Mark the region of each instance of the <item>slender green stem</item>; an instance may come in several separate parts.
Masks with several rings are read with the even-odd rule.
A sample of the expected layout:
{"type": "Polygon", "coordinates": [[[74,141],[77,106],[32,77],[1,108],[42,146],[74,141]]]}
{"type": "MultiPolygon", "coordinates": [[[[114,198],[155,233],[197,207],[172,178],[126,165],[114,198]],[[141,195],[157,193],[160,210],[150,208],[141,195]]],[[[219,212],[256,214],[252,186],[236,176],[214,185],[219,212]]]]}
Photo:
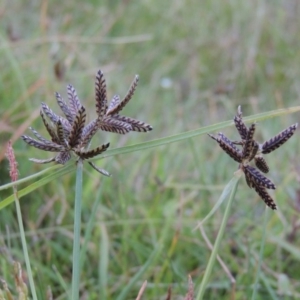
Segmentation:
{"type": "Polygon", "coordinates": [[[24,257],[27,271],[27,276],[28,274],[30,288],[33,300],[38,300],[37,296],[34,283],[33,276],[31,268],[30,263],[27,246],[26,241],[25,233],[24,229],[22,216],[21,209],[20,205],[16,188],[14,187],[13,189],[14,191],[16,208],[18,221],[20,234],[24,257]]]}
{"type": "Polygon", "coordinates": [[[204,276],[202,280],[200,288],[197,295],[196,300],[200,300],[203,299],[203,296],[213,267],[215,263],[216,259],[220,246],[221,241],[226,227],[227,221],[229,216],[232,203],[235,196],[239,180],[241,176],[241,172],[239,171],[238,170],[233,178],[230,183],[231,188],[231,192],[229,198],[224,215],[219,232],[218,233],[214,246],[213,250],[210,257],[204,276]]]}
{"type": "Polygon", "coordinates": [[[267,225],[269,208],[266,206],[265,210],[264,219],[263,230],[261,243],[260,250],[259,259],[258,263],[256,276],[252,295],[251,300],[255,300],[257,296],[258,285],[260,276],[261,269],[261,265],[263,260],[263,256],[265,243],[266,237],[266,229],[267,225]]]}
{"type": "Polygon", "coordinates": [[[72,264],[73,268],[72,275],[72,300],[79,300],[80,271],[80,242],[81,220],[81,215],[82,193],[82,178],[83,164],[80,159],[77,163],[76,179],[75,198],[75,204],[74,225],[74,229],[73,252],[73,260],[72,264]]]}

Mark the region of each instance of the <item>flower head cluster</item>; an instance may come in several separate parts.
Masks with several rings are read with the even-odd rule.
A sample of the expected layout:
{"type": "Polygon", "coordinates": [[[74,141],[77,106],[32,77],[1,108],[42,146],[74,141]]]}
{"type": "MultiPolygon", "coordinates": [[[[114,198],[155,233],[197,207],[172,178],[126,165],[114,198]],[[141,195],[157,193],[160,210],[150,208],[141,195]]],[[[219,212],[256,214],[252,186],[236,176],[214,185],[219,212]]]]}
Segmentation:
{"type": "MultiPolygon", "coordinates": [[[[98,71],[95,84],[95,96],[97,117],[86,125],[86,109],[81,103],[73,86],[67,85],[68,103],[64,101],[60,94],[56,93],[57,103],[65,116],[63,117],[56,114],[44,103],[41,104],[40,114],[45,127],[51,138],[51,140],[46,139],[30,126],[30,129],[36,138],[36,140],[24,134],[22,138],[26,143],[41,150],[58,153],[53,157],[45,160],[35,159],[30,160],[41,164],[53,162],[64,164],[71,159],[71,153],[75,154],[78,159],[84,160],[89,159],[107,150],[109,143],[100,146],[92,150],[89,150],[91,140],[98,130],[113,132],[120,134],[125,134],[132,131],[146,132],[152,130],[151,126],[141,121],[118,114],[132,98],[138,82],[138,76],[136,76],[125,97],[121,100],[119,96],[115,95],[108,106],[106,84],[102,71],[98,71]]],[[[109,176],[108,172],[95,166],[92,162],[88,162],[91,166],[103,175],[109,176]]]]}
{"type": "Polygon", "coordinates": [[[271,209],[276,210],[277,208],[275,202],[268,193],[266,189],[277,189],[274,183],[260,172],[267,173],[269,172],[269,167],[262,154],[268,154],[280,147],[283,144],[293,135],[298,125],[297,123],[290,126],[270,139],[261,144],[254,140],[254,135],[257,124],[253,123],[248,128],[243,121],[241,109],[239,105],[237,114],[234,118],[234,122],[237,130],[238,130],[241,140],[239,141],[230,141],[223,133],[219,133],[217,137],[210,135],[209,136],[218,142],[219,146],[232,158],[239,163],[239,168],[244,172],[247,184],[251,188],[253,188],[262,199],[271,209]],[[256,167],[250,166],[250,163],[253,159],[256,167]],[[241,149],[236,146],[241,146],[241,149]]]}

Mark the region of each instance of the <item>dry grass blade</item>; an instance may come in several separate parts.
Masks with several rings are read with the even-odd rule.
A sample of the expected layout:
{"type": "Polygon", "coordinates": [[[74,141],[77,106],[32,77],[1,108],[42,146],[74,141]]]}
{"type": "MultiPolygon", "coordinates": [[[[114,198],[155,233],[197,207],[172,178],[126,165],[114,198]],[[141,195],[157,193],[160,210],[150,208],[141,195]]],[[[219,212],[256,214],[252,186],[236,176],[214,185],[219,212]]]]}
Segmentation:
{"type": "Polygon", "coordinates": [[[134,93],[138,83],[139,79],[138,75],[136,75],[126,95],[122,101],[111,110],[110,114],[116,114],[120,112],[126,105],[131,99],[134,93]]]}
{"type": "Polygon", "coordinates": [[[107,109],[107,99],[106,84],[104,76],[101,70],[99,70],[96,76],[95,89],[96,110],[98,117],[98,118],[102,119],[106,113],[107,109]]]}
{"type": "Polygon", "coordinates": [[[252,184],[253,185],[251,186],[256,185],[262,186],[268,189],[276,189],[276,187],[272,181],[266,177],[255,168],[248,165],[249,166],[244,166],[244,171],[246,175],[250,180],[252,184]]]}
{"type": "Polygon", "coordinates": [[[86,119],[86,115],[85,108],[82,106],[77,113],[74,119],[74,120],[70,134],[68,138],[68,143],[70,146],[71,147],[76,147],[80,142],[81,137],[82,133],[85,123],[86,119]]]}
{"type": "Polygon", "coordinates": [[[120,97],[119,95],[114,95],[111,101],[110,102],[109,106],[108,107],[108,111],[107,109],[106,115],[108,115],[112,114],[114,108],[121,102],[120,97]]]}
{"type": "Polygon", "coordinates": [[[141,300],[144,292],[146,288],[147,284],[147,280],[146,282],[145,280],[140,289],[137,297],[136,300],[141,300]]]}
{"type": "Polygon", "coordinates": [[[114,115],[113,118],[121,121],[125,123],[130,124],[132,128],[131,131],[145,132],[150,131],[153,129],[152,126],[143,122],[129,117],[117,115],[114,115]]]}
{"type": "Polygon", "coordinates": [[[21,138],[29,145],[44,151],[57,152],[63,151],[64,149],[64,147],[60,145],[53,143],[49,141],[48,142],[47,144],[40,142],[28,136],[24,135],[22,135],[21,138]]]}
{"type": "Polygon", "coordinates": [[[74,117],[72,113],[67,105],[64,101],[60,94],[56,92],[55,94],[57,101],[58,104],[62,111],[65,115],[69,123],[72,124],[73,122],[74,117]]]}
{"type": "Polygon", "coordinates": [[[258,156],[254,158],[254,160],[256,167],[260,170],[265,173],[268,173],[269,172],[269,168],[265,159],[261,156],[258,156]]]}
{"type": "Polygon", "coordinates": [[[240,151],[231,143],[225,142],[228,140],[224,139],[223,139],[222,135],[219,134],[219,137],[217,138],[212,135],[208,134],[211,138],[218,142],[219,146],[232,158],[236,161],[240,163],[242,162],[242,155],[240,151]]]}
{"type": "Polygon", "coordinates": [[[99,128],[105,131],[112,132],[120,134],[125,134],[131,131],[132,127],[130,124],[123,122],[113,118],[114,117],[106,116],[108,117],[104,117],[99,123],[99,128]]]}
{"type": "Polygon", "coordinates": [[[247,136],[245,144],[243,148],[243,159],[247,159],[249,158],[251,153],[252,153],[253,143],[253,137],[255,132],[256,124],[254,123],[252,124],[251,124],[248,130],[247,136]]]}
{"type": "Polygon", "coordinates": [[[75,153],[82,159],[89,159],[94,157],[102,153],[107,150],[110,144],[108,143],[91,150],[87,151],[80,151],[74,150],[75,153]]]}
{"type": "Polygon", "coordinates": [[[184,300],[193,300],[194,298],[194,287],[191,276],[189,274],[189,285],[188,292],[185,297],[184,300]]]}
{"type": "Polygon", "coordinates": [[[272,209],[275,210],[277,209],[277,207],[274,201],[271,197],[267,192],[265,187],[258,185],[253,185],[253,187],[257,193],[266,204],[268,206],[272,209]]]}
{"type": "Polygon", "coordinates": [[[71,159],[71,155],[70,152],[66,151],[62,152],[61,152],[55,157],[55,161],[60,164],[61,164],[65,165],[64,164],[71,159]]]}
{"type": "Polygon", "coordinates": [[[82,106],[76,92],[75,88],[71,85],[69,84],[67,87],[67,91],[69,103],[70,104],[69,109],[71,114],[74,119],[77,114],[77,113],[81,107],[82,106]]]}
{"type": "Polygon", "coordinates": [[[292,137],[294,133],[298,126],[298,123],[297,123],[290,126],[286,129],[281,132],[272,138],[267,141],[263,143],[262,148],[262,152],[263,154],[267,154],[273,151],[278,148],[283,144],[290,138],[292,137]]]}
{"type": "Polygon", "coordinates": [[[108,176],[109,178],[110,175],[106,170],[99,168],[93,163],[92,162],[88,162],[94,169],[100,173],[105,176],[108,176]]]}

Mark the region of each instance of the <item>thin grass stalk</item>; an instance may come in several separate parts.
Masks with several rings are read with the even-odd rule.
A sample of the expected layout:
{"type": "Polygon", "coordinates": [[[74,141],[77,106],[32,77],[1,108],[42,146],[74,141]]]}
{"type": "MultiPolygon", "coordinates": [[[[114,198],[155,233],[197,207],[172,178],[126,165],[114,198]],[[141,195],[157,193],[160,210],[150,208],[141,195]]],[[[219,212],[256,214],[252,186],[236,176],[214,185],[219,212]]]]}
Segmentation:
{"type": "Polygon", "coordinates": [[[268,220],[268,216],[269,210],[267,206],[265,208],[264,220],[262,236],[261,244],[260,248],[259,259],[257,269],[253,291],[252,295],[251,300],[255,300],[257,298],[257,294],[259,279],[260,277],[261,267],[263,259],[264,249],[266,237],[266,229],[268,220]]]}
{"type": "Polygon", "coordinates": [[[226,226],[230,212],[232,203],[236,193],[240,177],[241,177],[241,171],[237,171],[234,176],[232,180],[231,191],[225,211],[224,215],[219,232],[218,233],[208,264],[197,295],[196,300],[200,300],[203,299],[203,295],[204,295],[209,278],[211,274],[212,269],[215,264],[217,256],[220,246],[221,242],[226,226]]]}
{"type": "Polygon", "coordinates": [[[31,267],[30,262],[26,240],[24,228],[23,223],[22,214],[20,204],[18,197],[17,189],[14,187],[15,202],[19,227],[20,234],[23,251],[26,267],[28,277],[29,281],[30,290],[32,295],[33,300],[38,300],[37,296],[31,267]]]}
{"type": "Polygon", "coordinates": [[[75,198],[75,203],[74,226],[73,250],[72,274],[72,300],[79,300],[80,271],[80,243],[81,221],[81,215],[82,193],[83,162],[79,159],[77,163],[76,177],[75,198]]]}

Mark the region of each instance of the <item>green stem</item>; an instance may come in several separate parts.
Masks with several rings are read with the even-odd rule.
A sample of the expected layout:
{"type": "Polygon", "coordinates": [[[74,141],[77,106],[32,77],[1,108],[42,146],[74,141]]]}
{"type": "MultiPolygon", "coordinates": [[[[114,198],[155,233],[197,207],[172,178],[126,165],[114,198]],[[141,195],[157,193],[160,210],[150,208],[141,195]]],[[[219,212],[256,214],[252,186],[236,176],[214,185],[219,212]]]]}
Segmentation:
{"type": "Polygon", "coordinates": [[[203,299],[203,296],[213,267],[215,263],[216,259],[220,246],[221,241],[225,230],[229,215],[232,203],[235,196],[239,180],[241,176],[241,171],[237,171],[230,184],[231,187],[231,191],[224,215],[219,232],[218,233],[214,246],[213,250],[210,257],[204,276],[202,280],[200,288],[197,295],[196,300],[200,300],[203,299]]]}
{"type": "Polygon", "coordinates": [[[24,229],[22,216],[20,204],[16,188],[14,187],[13,189],[14,191],[16,208],[18,221],[20,234],[24,257],[27,271],[28,275],[30,288],[33,299],[36,300],[38,299],[37,296],[33,279],[33,276],[31,268],[30,263],[27,246],[26,241],[25,233],[24,229]]]}
{"type": "Polygon", "coordinates": [[[261,269],[261,265],[263,260],[263,256],[265,243],[266,237],[266,229],[267,225],[269,208],[266,206],[265,210],[264,219],[263,230],[261,243],[260,250],[259,258],[256,276],[254,286],[251,300],[255,300],[257,296],[258,285],[260,276],[261,269]]]}
{"type": "Polygon", "coordinates": [[[75,200],[74,228],[73,252],[73,260],[72,264],[73,268],[72,275],[72,300],[79,300],[80,271],[80,243],[81,221],[81,214],[82,192],[82,178],[83,164],[81,159],[77,163],[76,177],[75,200]]]}

